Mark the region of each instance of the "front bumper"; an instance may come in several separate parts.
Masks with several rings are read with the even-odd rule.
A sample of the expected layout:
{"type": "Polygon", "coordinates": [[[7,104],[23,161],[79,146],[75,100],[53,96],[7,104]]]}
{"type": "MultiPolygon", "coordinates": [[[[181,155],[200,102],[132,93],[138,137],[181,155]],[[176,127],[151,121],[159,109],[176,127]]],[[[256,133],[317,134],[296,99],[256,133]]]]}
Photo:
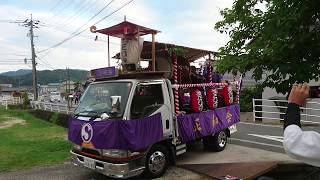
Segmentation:
{"type": "Polygon", "coordinates": [[[145,168],[143,158],[126,163],[116,164],[98,160],[76,153],[72,151],[70,151],[70,152],[72,156],[72,161],[74,165],[79,167],[88,168],[95,171],[103,174],[110,177],[117,178],[127,178],[135,176],[142,174],[145,168]],[[91,162],[91,165],[85,165],[85,159],[91,162]]]}

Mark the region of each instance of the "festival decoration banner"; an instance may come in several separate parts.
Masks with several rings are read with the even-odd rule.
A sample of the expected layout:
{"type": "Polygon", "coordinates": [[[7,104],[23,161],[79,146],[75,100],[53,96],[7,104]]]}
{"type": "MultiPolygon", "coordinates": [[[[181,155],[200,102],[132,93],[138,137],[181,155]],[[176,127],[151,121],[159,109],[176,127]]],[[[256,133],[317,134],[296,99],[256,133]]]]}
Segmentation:
{"type": "Polygon", "coordinates": [[[215,109],[216,110],[209,111],[178,116],[177,119],[179,131],[179,138],[182,143],[186,143],[186,142],[210,135],[219,132],[240,121],[240,109],[239,104],[229,106],[215,109]]]}

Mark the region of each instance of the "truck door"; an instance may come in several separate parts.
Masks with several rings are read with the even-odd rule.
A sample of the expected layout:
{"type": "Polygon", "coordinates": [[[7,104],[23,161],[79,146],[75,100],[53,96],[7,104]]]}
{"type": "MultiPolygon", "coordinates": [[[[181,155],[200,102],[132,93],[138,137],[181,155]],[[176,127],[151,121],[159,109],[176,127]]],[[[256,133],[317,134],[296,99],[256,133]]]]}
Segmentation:
{"type": "Polygon", "coordinates": [[[172,113],[169,96],[167,88],[165,83],[161,80],[162,81],[157,81],[141,82],[137,84],[130,108],[130,119],[136,119],[146,117],[153,115],[157,113],[161,113],[162,118],[163,132],[165,137],[172,135],[172,113]]]}

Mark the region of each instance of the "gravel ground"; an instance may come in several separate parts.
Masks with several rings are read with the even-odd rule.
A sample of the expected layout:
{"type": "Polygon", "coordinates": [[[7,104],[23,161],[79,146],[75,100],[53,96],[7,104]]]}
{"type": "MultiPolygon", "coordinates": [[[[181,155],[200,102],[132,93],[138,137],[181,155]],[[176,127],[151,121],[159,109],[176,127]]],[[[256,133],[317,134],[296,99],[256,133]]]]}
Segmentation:
{"type": "Polygon", "coordinates": [[[191,172],[191,171],[176,167],[170,167],[167,171],[167,173],[162,177],[157,179],[162,180],[169,180],[173,179],[178,180],[178,179],[189,180],[199,180],[197,179],[205,180],[209,180],[213,179],[209,177],[204,175],[200,175],[193,172],[191,172]]]}
{"type": "MultiPolygon", "coordinates": [[[[63,164],[54,166],[46,167],[40,167],[22,171],[5,173],[0,174],[0,180],[22,180],[20,179],[27,180],[115,180],[97,173],[81,168],[76,167],[68,162],[63,164]]],[[[208,180],[212,178],[197,174],[187,170],[176,167],[169,167],[169,168],[164,176],[157,180],[173,180],[177,179],[184,180],[208,180]]],[[[131,178],[134,179],[143,179],[143,177],[131,178]]]]}

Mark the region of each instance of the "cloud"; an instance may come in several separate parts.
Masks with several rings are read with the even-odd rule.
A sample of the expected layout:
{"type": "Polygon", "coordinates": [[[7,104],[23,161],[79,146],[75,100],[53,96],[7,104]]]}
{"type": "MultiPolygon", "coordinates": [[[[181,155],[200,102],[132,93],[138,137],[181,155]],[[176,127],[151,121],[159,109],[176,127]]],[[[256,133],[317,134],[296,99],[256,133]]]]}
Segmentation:
{"type": "MultiPolygon", "coordinates": [[[[218,10],[231,6],[233,0],[216,1],[208,0],[204,0],[200,3],[192,0],[178,1],[179,2],[166,0],[160,1],[136,0],[123,9],[96,25],[99,28],[103,28],[113,25],[122,21],[125,14],[128,21],[156,29],[162,31],[157,37],[157,41],[170,43],[211,50],[216,50],[227,42],[227,37],[218,33],[214,29],[214,23],[221,19],[218,10]]],[[[51,51],[47,56],[45,52],[37,54],[40,58],[47,62],[55,68],[63,69],[67,66],[71,68],[84,69],[91,69],[101,67],[107,65],[107,46],[106,42],[94,41],[95,35],[89,32],[89,27],[98,20],[107,15],[128,1],[129,0],[116,0],[98,16],[93,20],[87,23],[89,19],[110,1],[99,1],[95,4],[88,0],[84,2],[92,5],[88,12],[80,14],[76,18],[72,18],[71,7],[61,13],[58,8],[51,10],[57,2],[46,0],[42,1],[32,0],[34,4],[41,4],[39,7],[32,9],[33,17],[40,20],[46,27],[41,27],[35,30],[35,34],[39,37],[35,39],[35,45],[37,51],[45,49],[69,37],[71,32],[73,32],[84,24],[86,24],[82,29],[86,30],[85,32],[51,51]]],[[[0,33],[5,36],[0,36],[0,58],[9,58],[1,54],[8,52],[30,54],[30,42],[26,34],[29,29],[12,24],[8,24],[1,23],[1,26],[6,28],[0,28],[0,33]]],[[[1,19],[25,19],[29,17],[30,9],[23,8],[23,5],[11,4],[0,4],[0,13],[1,19]]],[[[117,53],[120,48],[119,43],[119,39],[111,38],[111,56],[117,53]]],[[[39,65],[38,69],[50,69],[46,63],[39,60],[39,65]]],[[[15,68],[15,66],[5,66],[1,65],[0,72],[4,69],[15,68]]],[[[106,40],[106,36],[102,35],[98,35],[100,40],[106,40]]],[[[73,13],[79,10],[79,7],[73,7],[73,13]]],[[[150,40],[150,35],[144,39],[150,40]]],[[[113,59],[112,64],[117,63],[113,59]]]]}
{"type": "Polygon", "coordinates": [[[220,10],[230,6],[231,8],[232,0],[219,1],[205,0],[201,1],[201,3],[197,3],[186,0],[193,5],[183,7],[183,10],[179,10],[171,12],[171,20],[164,20],[172,26],[165,27],[166,32],[170,34],[174,34],[175,42],[184,45],[199,48],[207,49],[216,51],[228,41],[228,37],[219,33],[214,30],[215,23],[222,19],[219,13],[220,10]]]}

